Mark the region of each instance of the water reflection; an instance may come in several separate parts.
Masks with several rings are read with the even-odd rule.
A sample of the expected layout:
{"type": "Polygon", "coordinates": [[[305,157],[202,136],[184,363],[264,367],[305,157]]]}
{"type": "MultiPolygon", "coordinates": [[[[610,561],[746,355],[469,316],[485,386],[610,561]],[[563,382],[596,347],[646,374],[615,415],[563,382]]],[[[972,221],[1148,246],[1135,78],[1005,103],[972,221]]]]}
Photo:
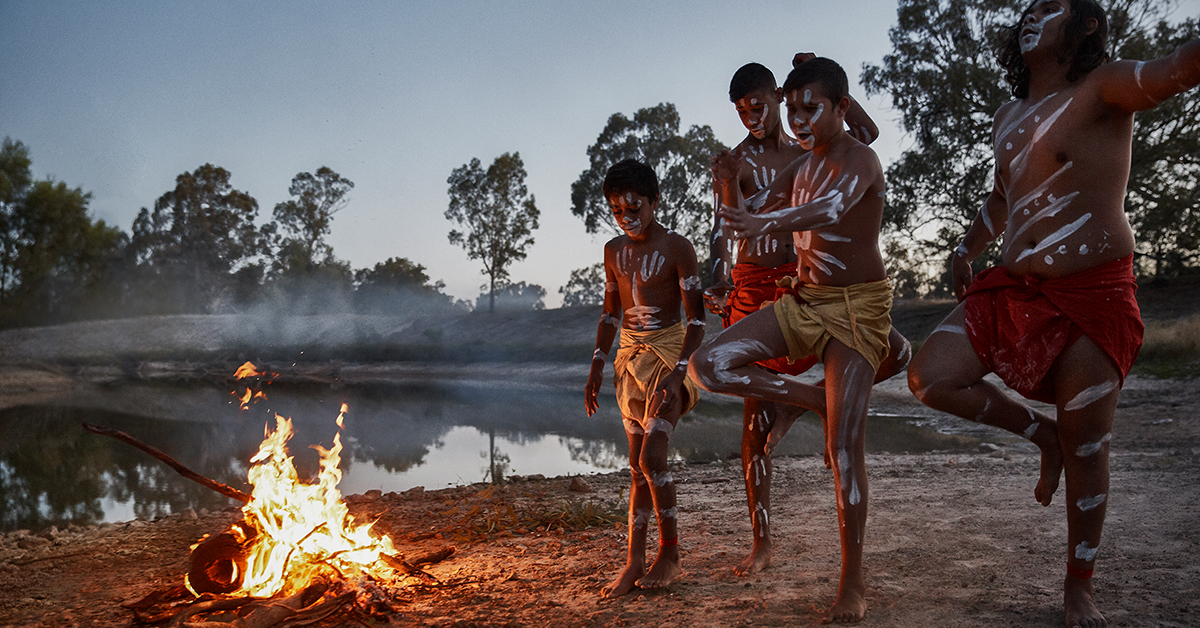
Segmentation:
{"type": "MultiPolygon", "coordinates": [[[[276,413],[293,418],[296,435],[290,445],[302,478],[316,474],[317,454],[308,445],[331,447],[339,405],[349,403],[344,439],[342,492],[349,494],[368,490],[401,491],[417,486],[432,488],[489,480],[493,475],[558,475],[610,471],[625,467],[628,447],[614,402],[605,398],[597,415],[586,417],[579,390],[535,388],[514,381],[503,385],[467,385],[460,383],[337,389],[315,386],[274,387],[266,400],[242,412],[228,392],[203,385],[122,384],[86,390],[48,405],[14,407],[0,411],[0,529],[39,528],[163,516],[189,508],[223,508],[236,503],[183,478],[154,459],[124,443],[84,432],[79,424],[86,422],[119,429],[160,449],[205,476],[246,491],[246,465],[276,413]]],[[[742,408],[735,400],[714,397],[703,400],[683,421],[673,437],[673,458],[702,463],[737,456],[742,408]]],[[[976,440],[915,427],[898,417],[871,417],[868,446],[871,451],[959,450],[974,446],[976,440]]],[[[799,420],[779,449],[779,454],[819,455],[823,439],[819,422],[811,413],[799,420]]]]}

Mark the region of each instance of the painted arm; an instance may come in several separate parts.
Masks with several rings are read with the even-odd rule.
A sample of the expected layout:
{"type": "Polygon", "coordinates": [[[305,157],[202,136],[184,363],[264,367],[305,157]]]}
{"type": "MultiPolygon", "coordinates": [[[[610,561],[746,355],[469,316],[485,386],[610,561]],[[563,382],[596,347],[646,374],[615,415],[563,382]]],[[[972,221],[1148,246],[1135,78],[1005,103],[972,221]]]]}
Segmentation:
{"type": "Polygon", "coordinates": [[[864,144],[871,144],[879,137],[879,129],[867,113],[857,101],[851,96],[850,104],[845,117],[845,123],[850,135],[864,144]]]}
{"type": "Polygon", "coordinates": [[[681,238],[676,252],[676,268],[680,281],[681,297],[686,321],[685,333],[679,359],[674,369],[662,381],[654,396],[650,401],[649,409],[652,416],[658,416],[658,409],[664,406],[670,407],[678,397],[687,374],[689,357],[702,344],[706,328],[704,308],[697,263],[694,250],[689,242],[681,238]]]}
{"type": "MultiPolygon", "coordinates": [[[[704,303],[708,310],[719,316],[727,316],[727,298],[732,287],[731,270],[736,261],[736,240],[731,230],[727,228],[719,213],[722,194],[722,184],[714,172],[713,193],[714,206],[713,211],[714,223],[710,243],[710,257],[712,261],[711,286],[703,292],[704,303]]],[[[716,161],[719,155],[714,155],[714,170],[716,166],[716,161]]]]}
{"type": "MultiPolygon", "coordinates": [[[[723,206],[720,213],[739,238],[747,238],[774,232],[793,232],[822,228],[837,224],[851,207],[857,205],[869,188],[874,172],[879,170],[878,161],[871,152],[873,170],[865,166],[855,167],[848,164],[836,179],[830,177],[829,183],[823,183],[814,191],[815,198],[791,207],[759,214],[748,212],[744,203],[723,206]]],[[[794,187],[799,189],[800,172],[795,177],[794,187]]],[[[867,152],[871,149],[859,147],[867,152]]]]}
{"type": "Polygon", "coordinates": [[[984,202],[979,212],[974,219],[963,240],[951,256],[951,270],[955,295],[961,302],[967,288],[973,280],[973,270],[970,263],[984,252],[997,237],[1006,231],[1008,208],[1006,199],[998,180],[992,191],[984,202]]]}
{"type": "Polygon", "coordinates": [[[613,271],[615,262],[612,258],[613,254],[606,245],[605,250],[605,271],[606,279],[604,303],[597,331],[596,345],[585,390],[585,407],[589,417],[598,409],[598,395],[603,379],[603,370],[609,352],[619,330],[621,321],[621,311],[620,294],[613,271]]]}
{"type": "Polygon", "coordinates": [[[1200,84],[1200,38],[1184,44],[1172,54],[1150,61],[1119,61],[1100,68],[1100,95],[1105,102],[1125,111],[1134,112],[1152,108],[1170,97],[1193,88],[1200,84]]]}

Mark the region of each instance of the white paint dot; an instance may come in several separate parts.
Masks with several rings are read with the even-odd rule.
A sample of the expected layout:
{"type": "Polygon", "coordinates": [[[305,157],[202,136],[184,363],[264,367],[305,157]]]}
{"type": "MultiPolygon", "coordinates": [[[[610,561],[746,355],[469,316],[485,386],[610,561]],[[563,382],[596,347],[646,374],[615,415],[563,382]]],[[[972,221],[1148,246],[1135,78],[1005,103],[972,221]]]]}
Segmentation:
{"type": "Polygon", "coordinates": [[[1008,150],[1012,150],[1013,146],[1011,142],[1007,142],[1009,143],[1006,143],[1006,149],[1008,150]]]}
{"type": "Polygon", "coordinates": [[[1050,255],[1046,255],[1048,256],[1045,256],[1044,260],[1047,265],[1053,265],[1054,261],[1052,257],[1050,255]]]}
{"type": "Polygon", "coordinates": [[[1083,255],[1087,254],[1089,250],[1088,246],[1085,244],[1080,246],[1079,251],[1080,254],[1083,255]]]}

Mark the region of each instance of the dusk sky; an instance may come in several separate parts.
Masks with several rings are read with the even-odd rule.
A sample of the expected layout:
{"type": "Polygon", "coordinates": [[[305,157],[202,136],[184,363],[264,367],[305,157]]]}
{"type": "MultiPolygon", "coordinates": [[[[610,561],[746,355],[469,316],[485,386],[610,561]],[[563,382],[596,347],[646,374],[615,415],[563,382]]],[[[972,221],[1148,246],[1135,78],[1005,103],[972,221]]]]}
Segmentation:
{"type": "MultiPolygon", "coordinates": [[[[678,107],[684,128],[709,124],[722,142],[732,146],[746,135],[727,97],[729,77],[749,60],[763,62],[783,81],[795,51],[813,51],[841,62],[851,77],[852,90],[882,129],[875,147],[886,167],[907,145],[887,96],[865,99],[857,83],[863,63],[878,64],[891,49],[887,32],[895,21],[895,0],[830,1],[546,2],[80,2],[0,0],[0,133],[28,146],[36,178],[50,177],[92,193],[92,215],[129,232],[137,212],[174,187],[176,177],[208,162],[231,171],[233,187],[257,198],[264,223],[296,174],[327,166],[356,183],[347,206],[334,219],[329,244],[357,270],[395,256],[419,263],[456,298],[474,300],[486,279],[464,250],[448,243],[447,176],[475,156],[485,165],[504,152],[520,152],[542,220],[527,259],[510,267],[512,279],[545,287],[547,307],[556,307],[570,271],[600,261],[606,234],[589,235],[570,209],[570,185],[588,165],[586,153],[610,116],[669,101],[678,107]]],[[[1172,17],[1200,16],[1200,0],[1184,0],[1172,17]]]]}

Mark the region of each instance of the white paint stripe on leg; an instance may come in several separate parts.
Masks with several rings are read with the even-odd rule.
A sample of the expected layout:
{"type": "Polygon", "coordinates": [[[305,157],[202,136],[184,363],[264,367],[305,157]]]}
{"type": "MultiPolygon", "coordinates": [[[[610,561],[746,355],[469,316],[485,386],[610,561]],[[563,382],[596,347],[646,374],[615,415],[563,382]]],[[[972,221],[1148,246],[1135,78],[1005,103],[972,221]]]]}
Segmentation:
{"type": "Polygon", "coordinates": [[[1069,411],[1077,410],[1085,407],[1105,397],[1119,386],[1117,381],[1107,381],[1090,387],[1082,391],[1064,405],[1064,410],[1069,411]]]}

